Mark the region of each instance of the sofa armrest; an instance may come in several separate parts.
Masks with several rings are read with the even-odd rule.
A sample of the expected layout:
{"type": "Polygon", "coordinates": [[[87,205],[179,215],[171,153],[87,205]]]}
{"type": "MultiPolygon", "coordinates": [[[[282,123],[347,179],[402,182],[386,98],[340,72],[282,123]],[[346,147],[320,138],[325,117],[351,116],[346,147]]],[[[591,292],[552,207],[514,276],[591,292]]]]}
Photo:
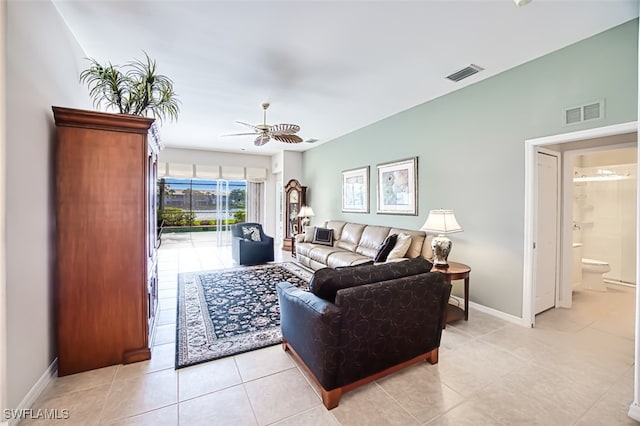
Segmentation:
{"type": "Polygon", "coordinates": [[[270,236],[266,235],[264,235],[261,242],[266,243],[264,244],[273,246],[274,244],[274,238],[270,236]]]}
{"type": "Polygon", "coordinates": [[[298,355],[320,383],[327,391],[336,388],[336,373],[338,369],[338,350],[340,327],[342,316],[342,311],[332,303],[322,299],[309,292],[300,289],[287,282],[277,283],[277,290],[280,306],[282,337],[290,344],[298,355]]]}

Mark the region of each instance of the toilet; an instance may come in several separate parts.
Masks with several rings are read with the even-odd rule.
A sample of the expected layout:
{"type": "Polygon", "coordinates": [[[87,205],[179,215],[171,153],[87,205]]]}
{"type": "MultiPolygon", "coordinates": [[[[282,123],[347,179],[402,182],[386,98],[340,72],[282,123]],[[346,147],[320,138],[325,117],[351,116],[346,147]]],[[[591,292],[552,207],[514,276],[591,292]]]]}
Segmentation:
{"type": "Polygon", "coordinates": [[[581,286],[582,282],[582,243],[573,243],[572,269],[572,288],[575,289],[581,286]]]}
{"type": "Polygon", "coordinates": [[[607,291],[606,285],[604,282],[603,274],[609,272],[611,269],[609,263],[604,261],[585,258],[582,258],[582,287],[583,289],[599,291],[607,291]]]}

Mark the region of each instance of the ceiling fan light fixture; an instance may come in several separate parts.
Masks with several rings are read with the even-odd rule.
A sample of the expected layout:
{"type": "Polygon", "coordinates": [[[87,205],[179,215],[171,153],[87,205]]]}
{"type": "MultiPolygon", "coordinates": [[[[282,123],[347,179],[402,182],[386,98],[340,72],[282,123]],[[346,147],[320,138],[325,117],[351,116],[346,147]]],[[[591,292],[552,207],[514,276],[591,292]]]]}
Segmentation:
{"type": "Polygon", "coordinates": [[[525,6],[531,2],[533,0],[514,0],[515,4],[520,7],[525,6]]]}

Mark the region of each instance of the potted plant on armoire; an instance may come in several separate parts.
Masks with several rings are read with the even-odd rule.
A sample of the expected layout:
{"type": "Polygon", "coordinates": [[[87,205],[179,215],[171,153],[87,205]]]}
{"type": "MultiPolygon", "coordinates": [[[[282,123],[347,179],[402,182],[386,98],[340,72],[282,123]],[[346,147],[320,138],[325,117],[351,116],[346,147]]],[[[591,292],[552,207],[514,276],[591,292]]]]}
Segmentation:
{"type": "Polygon", "coordinates": [[[150,358],[151,335],[153,328],[157,302],[156,184],[158,153],[162,147],[154,121],[177,120],[179,104],[170,79],[157,73],[156,62],[145,53],[145,60],[136,60],[120,66],[110,64],[102,65],[90,58],[90,66],[80,74],[80,82],[87,85],[95,107],[113,109],[116,113],[98,112],[52,106],[56,127],[56,292],[58,371],[60,376],[122,363],[136,362],[150,358]]]}

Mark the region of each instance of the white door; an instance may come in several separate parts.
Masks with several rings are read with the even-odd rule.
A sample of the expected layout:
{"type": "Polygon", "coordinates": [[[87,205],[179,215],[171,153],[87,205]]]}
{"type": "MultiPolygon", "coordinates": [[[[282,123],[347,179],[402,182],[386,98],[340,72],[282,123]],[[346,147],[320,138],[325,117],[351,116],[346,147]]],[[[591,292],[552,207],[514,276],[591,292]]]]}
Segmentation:
{"type": "Polygon", "coordinates": [[[538,152],[537,157],[537,170],[538,176],[536,193],[537,223],[535,240],[534,259],[535,313],[539,313],[555,306],[557,281],[558,213],[558,157],[538,152]]]}

